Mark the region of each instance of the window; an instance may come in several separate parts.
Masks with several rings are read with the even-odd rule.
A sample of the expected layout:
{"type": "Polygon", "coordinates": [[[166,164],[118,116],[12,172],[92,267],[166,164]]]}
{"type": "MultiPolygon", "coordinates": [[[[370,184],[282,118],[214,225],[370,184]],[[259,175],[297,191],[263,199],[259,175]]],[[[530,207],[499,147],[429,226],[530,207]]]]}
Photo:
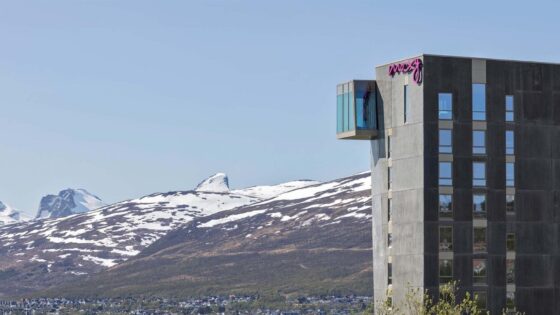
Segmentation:
{"type": "Polygon", "coordinates": [[[473,284],[486,284],[487,269],[486,267],[487,263],[486,259],[473,259],[473,284]]]}
{"type": "Polygon", "coordinates": [[[391,248],[392,246],[392,233],[388,233],[388,240],[387,238],[388,247],[391,248]]]}
{"type": "Polygon", "coordinates": [[[391,221],[392,209],[392,200],[390,197],[388,200],[388,221],[391,221]]]}
{"type": "Polygon", "coordinates": [[[440,283],[446,283],[451,281],[453,276],[453,261],[448,259],[440,259],[439,262],[439,275],[440,283]]]}
{"type": "Polygon", "coordinates": [[[510,130],[507,130],[506,133],[506,155],[513,155],[514,153],[514,131],[510,130]]]}
{"type": "Polygon", "coordinates": [[[392,263],[388,263],[388,285],[391,285],[392,283],[392,263]]]}
{"type": "Polygon", "coordinates": [[[514,310],[515,308],[515,292],[507,292],[506,295],[506,308],[509,310],[514,310]]]}
{"type": "Polygon", "coordinates": [[[487,292],[483,291],[475,291],[474,294],[477,306],[478,306],[478,309],[482,310],[486,310],[487,306],[487,292]]]}
{"type": "Polygon", "coordinates": [[[439,153],[452,153],[452,130],[448,129],[440,129],[439,132],[439,153]]]}
{"type": "Polygon", "coordinates": [[[486,101],[485,84],[472,84],[472,120],[478,121],[482,121],[486,120],[486,101]]]}
{"type": "Polygon", "coordinates": [[[514,120],[514,96],[512,95],[506,95],[505,102],[505,121],[508,122],[513,122],[514,120]]]}
{"type": "Polygon", "coordinates": [[[393,168],[389,167],[388,168],[387,179],[388,181],[388,189],[391,189],[392,187],[392,178],[391,169],[393,168]]]}
{"type": "Polygon", "coordinates": [[[485,162],[473,162],[473,186],[486,186],[486,166],[485,162]]]}
{"type": "Polygon", "coordinates": [[[453,217],[452,206],[452,195],[448,194],[440,194],[439,197],[439,217],[442,218],[451,218],[453,217]]]}
{"type": "Polygon", "coordinates": [[[453,230],[451,226],[443,226],[439,228],[439,251],[445,252],[449,252],[453,250],[453,230]]]}
{"type": "Polygon", "coordinates": [[[473,230],[473,252],[477,253],[486,252],[487,250],[486,229],[486,228],[479,227],[475,227],[473,230]]]}
{"type": "Polygon", "coordinates": [[[515,282],[515,260],[513,259],[507,259],[506,262],[506,283],[509,284],[514,284],[515,282]]]}
{"type": "Polygon", "coordinates": [[[514,163],[512,162],[507,162],[506,165],[506,186],[509,187],[513,187],[515,183],[514,167],[514,163]]]}
{"type": "Polygon", "coordinates": [[[404,85],[404,123],[406,123],[410,121],[410,109],[411,111],[410,104],[410,94],[409,90],[408,85],[404,85]]]}
{"type": "Polygon", "coordinates": [[[450,93],[439,93],[438,98],[438,110],[439,108],[438,118],[441,120],[451,120],[452,118],[452,94],[450,93]]]}
{"type": "Polygon", "coordinates": [[[387,158],[390,158],[391,156],[391,136],[388,136],[387,139],[387,158]]]}
{"type": "Polygon", "coordinates": [[[515,234],[513,233],[507,233],[506,238],[506,250],[509,251],[515,251],[516,246],[515,241],[515,234]]]}
{"type": "Polygon", "coordinates": [[[507,194],[509,195],[506,195],[506,214],[510,214],[510,215],[515,213],[515,195],[511,194],[507,194]]]}
{"type": "Polygon", "coordinates": [[[474,130],[473,133],[473,146],[472,153],[476,155],[482,155],[486,154],[485,138],[486,132],[483,130],[474,130]]]}
{"type": "Polygon", "coordinates": [[[452,166],[451,162],[439,162],[439,185],[444,186],[451,186],[452,184],[452,166]]]}
{"type": "Polygon", "coordinates": [[[484,194],[474,194],[473,197],[473,216],[476,217],[480,218],[482,217],[486,217],[486,195],[484,194]]]}

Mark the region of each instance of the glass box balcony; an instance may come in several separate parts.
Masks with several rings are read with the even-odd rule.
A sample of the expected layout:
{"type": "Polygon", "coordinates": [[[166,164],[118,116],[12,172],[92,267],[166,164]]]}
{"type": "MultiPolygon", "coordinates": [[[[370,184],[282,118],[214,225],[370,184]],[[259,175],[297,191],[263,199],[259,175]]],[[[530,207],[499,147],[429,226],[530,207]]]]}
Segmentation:
{"type": "Polygon", "coordinates": [[[369,140],[376,138],[378,134],[377,125],[376,96],[376,86],[375,81],[369,80],[354,80],[349,82],[337,85],[337,139],[344,139],[369,140]]]}

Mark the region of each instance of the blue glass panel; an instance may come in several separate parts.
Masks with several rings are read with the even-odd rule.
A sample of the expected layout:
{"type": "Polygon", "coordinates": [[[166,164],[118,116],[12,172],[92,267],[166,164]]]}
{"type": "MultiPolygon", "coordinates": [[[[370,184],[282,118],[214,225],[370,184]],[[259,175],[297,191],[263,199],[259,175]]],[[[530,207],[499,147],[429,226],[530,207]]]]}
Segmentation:
{"type": "Polygon", "coordinates": [[[486,172],[485,163],[483,162],[474,162],[473,165],[473,186],[485,186],[486,184],[486,172]]]}
{"type": "Polygon", "coordinates": [[[337,95],[337,133],[341,133],[343,129],[343,122],[344,118],[343,111],[343,95],[339,95],[341,94],[337,95]]]}
{"type": "Polygon", "coordinates": [[[485,84],[472,84],[472,120],[486,120],[486,101],[485,84]]]}
{"type": "Polygon", "coordinates": [[[473,215],[476,217],[484,217],[486,214],[486,195],[484,194],[474,194],[473,197],[473,215]]]}
{"type": "Polygon", "coordinates": [[[343,122],[343,132],[344,132],[348,131],[348,127],[349,107],[349,95],[346,91],[343,95],[343,113],[344,117],[343,122]]]}
{"type": "Polygon", "coordinates": [[[439,185],[443,185],[445,186],[452,185],[452,167],[451,162],[440,162],[439,165],[439,185]]]}
{"type": "Polygon", "coordinates": [[[356,128],[359,129],[366,129],[368,128],[367,121],[367,113],[366,111],[367,109],[364,102],[364,93],[361,91],[357,91],[355,92],[356,98],[355,97],[356,117],[356,128]]]}
{"type": "Polygon", "coordinates": [[[474,131],[473,132],[473,154],[486,154],[485,139],[485,131],[480,130],[476,130],[474,131]]]}
{"type": "Polygon", "coordinates": [[[515,163],[508,163],[510,162],[506,163],[506,186],[511,187],[513,187],[515,183],[514,164],[515,163]]]}
{"type": "Polygon", "coordinates": [[[448,129],[443,129],[439,130],[439,153],[452,153],[452,131],[448,129]]]}
{"type": "Polygon", "coordinates": [[[508,95],[507,94],[505,103],[506,107],[505,121],[509,122],[513,122],[514,120],[514,98],[512,95],[508,95]]]}
{"type": "Polygon", "coordinates": [[[348,130],[355,130],[356,128],[355,110],[354,97],[354,93],[350,92],[349,95],[349,113],[348,130]]]}
{"type": "Polygon", "coordinates": [[[507,130],[506,133],[506,154],[510,155],[514,154],[514,132],[511,130],[507,130]]]}
{"type": "Polygon", "coordinates": [[[452,118],[452,94],[450,93],[439,93],[438,100],[438,107],[439,111],[438,116],[440,120],[451,120],[452,118]]]}

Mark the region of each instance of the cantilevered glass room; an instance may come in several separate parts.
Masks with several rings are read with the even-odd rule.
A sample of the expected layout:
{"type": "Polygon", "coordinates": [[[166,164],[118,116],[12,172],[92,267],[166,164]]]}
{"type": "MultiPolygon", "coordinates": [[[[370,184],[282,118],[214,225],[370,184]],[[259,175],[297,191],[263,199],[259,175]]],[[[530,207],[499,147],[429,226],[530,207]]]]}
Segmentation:
{"type": "Polygon", "coordinates": [[[349,82],[337,85],[337,139],[344,139],[367,140],[375,139],[378,135],[377,124],[376,101],[376,90],[375,81],[367,80],[354,80],[349,82]]]}

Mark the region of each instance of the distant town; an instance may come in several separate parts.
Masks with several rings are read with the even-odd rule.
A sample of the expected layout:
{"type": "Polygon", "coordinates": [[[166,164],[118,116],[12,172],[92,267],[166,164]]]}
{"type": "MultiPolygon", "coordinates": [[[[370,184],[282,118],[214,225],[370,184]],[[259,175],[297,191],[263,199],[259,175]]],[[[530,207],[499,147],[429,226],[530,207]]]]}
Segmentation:
{"type": "Polygon", "coordinates": [[[295,298],[282,301],[259,296],[232,296],[226,297],[215,296],[200,298],[182,299],[160,298],[135,298],[131,297],[119,298],[76,299],[58,298],[42,298],[15,300],[0,300],[0,315],[37,314],[134,314],[138,315],[151,314],[252,314],[275,315],[292,315],[315,314],[333,315],[358,314],[366,310],[372,301],[370,297],[358,296],[337,296],[303,297],[295,298]]]}

